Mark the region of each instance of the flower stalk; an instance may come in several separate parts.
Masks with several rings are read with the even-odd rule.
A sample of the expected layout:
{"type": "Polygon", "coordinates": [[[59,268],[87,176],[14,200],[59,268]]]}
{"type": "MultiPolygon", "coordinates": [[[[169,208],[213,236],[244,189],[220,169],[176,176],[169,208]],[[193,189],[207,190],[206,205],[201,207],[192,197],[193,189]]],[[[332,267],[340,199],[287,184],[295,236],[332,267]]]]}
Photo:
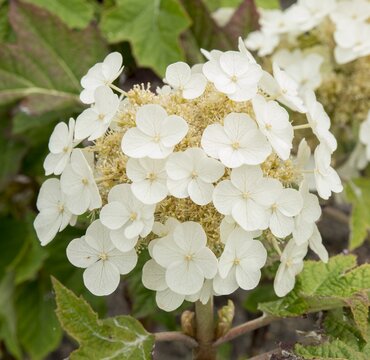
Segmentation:
{"type": "Polygon", "coordinates": [[[195,313],[196,335],[196,340],[198,341],[198,345],[193,351],[193,360],[216,360],[216,349],[213,345],[215,328],[214,323],[214,314],[213,297],[210,297],[208,303],[204,305],[198,300],[195,304],[195,313]]]}

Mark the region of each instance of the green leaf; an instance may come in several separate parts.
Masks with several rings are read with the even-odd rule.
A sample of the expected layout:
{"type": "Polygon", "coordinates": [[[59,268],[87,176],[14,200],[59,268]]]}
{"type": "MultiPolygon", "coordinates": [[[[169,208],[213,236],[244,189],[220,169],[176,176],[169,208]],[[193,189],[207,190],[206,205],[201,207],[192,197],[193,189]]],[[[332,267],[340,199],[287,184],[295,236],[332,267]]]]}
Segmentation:
{"type": "Polygon", "coordinates": [[[51,292],[50,279],[41,276],[38,280],[25,283],[16,289],[16,310],[18,318],[18,334],[19,340],[26,351],[29,353],[32,360],[40,360],[45,358],[47,354],[54,350],[60,343],[62,336],[62,331],[60,327],[54,311],[55,305],[54,299],[51,292]]]}
{"type": "Polygon", "coordinates": [[[59,282],[53,278],[53,284],[56,295],[57,307],[56,311],[59,319],[63,327],[79,344],[81,347],[70,355],[71,360],[87,359],[96,360],[105,358],[114,359],[150,359],[152,350],[154,343],[154,336],[148,333],[137,320],[129,316],[121,316],[100,320],[97,315],[83,298],[79,298],[66,288],[59,282]]]}
{"type": "Polygon", "coordinates": [[[20,3],[15,0],[10,3],[10,22],[17,38],[16,44],[3,44],[0,49],[0,105],[23,99],[22,108],[26,112],[36,114],[79,104],[80,79],[95,62],[101,61],[106,53],[106,45],[95,28],[90,27],[83,31],[74,31],[69,29],[55,17],[43,10],[32,5],[20,3]]]}
{"type": "Polygon", "coordinates": [[[132,44],[133,53],[139,65],[146,67],[150,67],[156,71],[162,77],[168,64],[185,59],[183,53],[179,45],[179,36],[190,24],[190,20],[178,0],[118,0],[117,5],[104,11],[100,27],[110,43],[116,43],[122,41],[128,41],[132,44]]]}
{"type": "Polygon", "coordinates": [[[257,6],[261,8],[268,9],[280,9],[280,4],[279,0],[255,0],[257,6]]]}
{"type": "Polygon", "coordinates": [[[368,230],[370,230],[370,179],[364,178],[360,178],[348,183],[345,188],[345,193],[348,200],[352,205],[352,212],[350,220],[350,229],[351,231],[349,245],[349,249],[354,249],[363,244],[368,235],[368,230]]]}
{"type": "Polygon", "coordinates": [[[339,340],[335,340],[331,342],[327,342],[323,344],[311,346],[303,346],[299,344],[295,346],[295,353],[301,356],[305,359],[312,359],[319,360],[323,359],[338,360],[369,360],[368,354],[357,351],[343,342],[339,340]]]}
{"type": "Polygon", "coordinates": [[[357,327],[361,333],[362,337],[367,341],[369,336],[368,331],[369,327],[368,325],[369,309],[369,305],[370,305],[368,296],[365,292],[356,294],[347,302],[351,309],[353,317],[357,327]]]}
{"type": "Polygon", "coordinates": [[[16,316],[14,308],[14,301],[13,297],[14,287],[14,281],[12,273],[8,273],[3,278],[0,283],[0,339],[3,339],[6,346],[8,350],[17,360],[22,358],[20,347],[17,336],[16,321],[16,316]]]}
{"type": "Polygon", "coordinates": [[[331,258],[327,264],[316,261],[306,261],[302,273],[297,276],[296,285],[293,291],[283,298],[276,301],[263,303],[259,305],[259,309],[272,315],[285,317],[294,316],[298,316],[307,313],[314,312],[348,306],[348,302],[353,300],[359,294],[370,291],[370,264],[365,264],[356,268],[356,258],[352,256],[339,255],[331,258]]]}
{"type": "Polygon", "coordinates": [[[243,0],[204,0],[205,3],[210,10],[213,11],[217,10],[218,8],[227,7],[235,8],[239,6],[243,0]]]}
{"type": "Polygon", "coordinates": [[[90,23],[94,16],[94,8],[93,4],[86,0],[52,0],[54,1],[46,0],[25,0],[29,3],[31,3],[47,10],[58,17],[71,28],[82,29],[86,27],[90,23]]]}

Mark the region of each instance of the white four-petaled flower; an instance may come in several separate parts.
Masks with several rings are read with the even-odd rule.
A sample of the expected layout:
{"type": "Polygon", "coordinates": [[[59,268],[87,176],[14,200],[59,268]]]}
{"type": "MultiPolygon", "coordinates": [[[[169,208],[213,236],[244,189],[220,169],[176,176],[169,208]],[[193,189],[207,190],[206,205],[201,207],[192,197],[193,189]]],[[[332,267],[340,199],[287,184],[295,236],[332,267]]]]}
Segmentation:
{"type": "Polygon", "coordinates": [[[167,184],[169,192],[174,196],[180,198],[190,197],[193,202],[199,205],[204,205],[211,202],[214,188],[213,183],[220,179],[220,178],[224,173],[224,166],[217,160],[207,157],[203,150],[199,148],[188,148],[186,151],[173,153],[169,157],[166,164],[166,169],[168,176],[167,184]]]}
{"type": "Polygon", "coordinates": [[[168,193],[167,184],[166,186],[167,176],[165,168],[166,161],[161,159],[156,159],[144,158],[138,159],[130,158],[126,165],[126,172],[127,176],[132,182],[131,189],[134,195],[142,202],[149,205],[157,203],[164,199],[168,193]]]}
{"type": "Polygon", "coordinates": [[[41,186],[36,205],[39,212],[34,221],[34,227],[42,246],[46,245],[51,241],[52,241],[56,234],[64,229],[69,224],[73,225],[76,221],[76,219],[66,205],[66,199],[61,189],[60,182],[57,178],[52,178],[45,181],[41,186]]]}
{"type": "Polygon", "coordinates": [[[159,105],[153,104],[150,104],[140,107],[136,114],[136,127],[129,129],[123,136],[121,145],[123,153],[132,158],[139,158],[148,157],[154,159],[164,159],[173,151],[174,147],[184,138],[188,131],[188,126],[185,120],[179,116],[175,115],[168,116],[166,110],[159,105]]]}
{"type": "Polygon", "coordinates": [[[280,265],[277,271],[274,282],[274,289],[276,294],[280,297],[282,297],[286,295],[294,288],[296,275],[302,271],[303,267],[303,260],[307,253],[307,244],[303,244],[298,246],[292,238],[287,244],[280,258],[280,265]]]}
{"type": "Polygon", "coordinates": [[[99,220],[95,220],[88,228],[85,236],[72,240],[67,248],[67,256],[70,262],[75,266],[86,269],[83,274],[84,285],[95,295],[100,296],[105,296],[111,294],[118,287],[120,280],[120,275],[129,273],[135,266],[137,262],[137,255],[135,249],[128,252],[122,252],[115,248],[109,237],[109,230],[103,226],[99,220]]]}
{"type": "Polygon", "coordinates": [[[138,200],[134,195],[129,184],[120,184],[113,187],[108,194],[108,203],[102,209],[100,215],[101,222],[110,230],[110,236],[113,243],[118,249],[125,252],[134,248],[137,242],[139,236],[145,237],[151,232],[154,222],[154,215],[155,205],[147,205],[138,200]]]}
{"type": "Polygon", "coordinates": [[[167,67],[164,81],[168,84],[173,88],[180,91],[183,98],[188,99],[194,99],[202,95],[207,85],[207,81],[203,74],[201,73],[192,72],[192,71],[188,64],[181,62],[177,62],[172,64],[167,67]]]}
{"type": "Polygon", "coordinates": [[[66,167],[61,176],[61,186],[62,190],[66,195],[66,200],[67,206],[73,214],[80,215],[88,210],[92,210],[102,207],[102,201],[98,188],[94,179],[92,170],[87,161],[83,153],[80,149],[73,149],[71,156],[71,161],[66,167]]]}
{"type": "Polygon", "coordinates": [[[280,106],[276,101],[266,101],[263,96],[257,95],[252,101],[257,123],[258,123],[260,131],[266,136],[275,151],[281,159],[286,160],[289,158],[294,134],[292,126],[289,121],[289,115],[285,109],[280,106]]]}
{"type": "Polygon", "coordinates": [[[70,159],[70,156],[74,147],[79,143],[74,140],[74,136],[75,122],[73,118],[70,118],[68,126],[63,122],[57,124],[52,133],[50,137],[48,145],[50,153],[46,157],[43,165],[45,170],[45,175],[56,174],[54,175],[59,175],[62,173],[70,159]]]}
{"type": "Polygon", "coordinates": [[[230,180],[223,180],[216,186],[213,195],[213,203],[217,210],[222,214],[227,215],[231,215],[236,222],[246,231],[263,230],[268,227],[269,217],[267,209],[272,205],[274,201],[270,193],[280,187],[279,181],[275,179],[264,178],[261,170],[259,166],[249,166],[245,165],[231,171],[230,180]]]}
{"type": "Polygon", "coordinates": [[[180,224],[176,227],[172,235],[159,239],[153,248],[153,257],[157,263],[166,269],[165,279],[168,286],[171,290],[179,294],[186,295],[192,295],[200,291],[204,283],[204,279],[211,279],[216,275],[217,269],[217,260],[215,255],[206,245],[207,239],[206,234],[200,224],[191,221],[180,224]]]}
{"type": "Polygon", "coordinates": [[[219,259],[218,274],[215,278],[213,283],[214,289],[217,294],[223,295],[232,293],[239,287],[245,290],[250,290],[256,287],[260,281],[261,275],[260,269],[264,266],[267,258],[267,251],[259,240],[255,240],[243,230],[239,229],[230,235],[223,252],[219,259]]]}
{"type": "Polygon", "coordinates": [[[109,86],[114,80],[118,78],[121,73],[123,69],[122,62],[122,56],[119,52],[114,52],[106,56],[106,57],[102,63],[98,63],[93,66],[81,80],[81,84],[84,89],[80,94],[80,98],[83,103],[90,104],[94,102],[94,93],[97,88],[101,86],[109,86]]]}
{"type": "Polygon", "coordinates": [[[105,86],[101,86],[96,89],[94,93],[95,104],[81,113],[76,119],[75,138],[81,140],[87,138],[92,141],[102,136],[106,132],[118,110],[120,103],[118,96],[109,88],[105,86]]]}
{"type": "Polygon", "coordinates": [[[203,72],[207,79],[214,84],[217,90],[227,95],[231,100],[238,101],[246,101],[251,99],[257,92],[257,85],[262,75],[261,67],[257,64],[251,62],[248,56],[243,53],[234,51],[229,51],[225,52],[210,52],[211,57],[209,61],[204,64],[203,68],[203,72]]]}
{"type": "Polygon", "coordinates": [[[257,165],[262,163],[271,153],[271,146],[259,129],[256,124],[247,114],[239,113],[230,113],[225,117],[223,126],[220,124],[213,124],[208,126],[202,135],[201,144],[203,148],[208,155],[220,160],[226,167],[235,168],[244,164],[249,165],[257,165]]]}

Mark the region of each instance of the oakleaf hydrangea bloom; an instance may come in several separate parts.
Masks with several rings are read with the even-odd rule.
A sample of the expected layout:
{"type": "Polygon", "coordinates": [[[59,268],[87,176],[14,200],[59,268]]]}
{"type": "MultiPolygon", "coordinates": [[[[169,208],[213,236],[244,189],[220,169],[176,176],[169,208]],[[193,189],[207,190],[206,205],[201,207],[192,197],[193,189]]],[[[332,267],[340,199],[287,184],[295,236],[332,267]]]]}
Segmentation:
{"type": "Polygon", "coordinates": [[[224,167],[221,163],[214,159],[207,157],[203,150],[199,148],[190,148],[183,152],[179,152],[171,154],[168,159],[166,165],[166,169],[168,176],[167,185],[170,193],[174,196],[180,198],[190,197],[194,203],[201,205],[205,205],[211,202],[214,187],[213,183],[217,181],[224,173],[224,167]]]}
{"type": "Polygon", "coordinates": [[[45,159],[44,164],[45,174],[48,175],[52,174],[59,175],[62,173],[70,159],[71,154],[73,149],[78,143],[74,138],[75,122],[73,118],[70,118],[68,126],[63,122],[57,124],[52,133],[50,137],[49,144],[49,149],[50,153],[48,155],[45,159]]]}
{"type": "MultiPolygon", "coordinates": [[[[84,269],[83,282],[94,295],[103,296],[112,293],[118,286],[122,274],[129,274],[136,264],[139,256],[149,256],[142,270],[142,285],[156,292],[157,306],[166,311],[173,311],[186,301],[206,304],[214,296],[230,294],[240,288],[248,291],[259,285],[263,266],[281,260],[275,281],[275,291],[280,297],[292,289],[309,247],[324,262],[328,257],[316,224],[321,212],[318,200],[305,183],[307,177],[315,178],[318,195],[325,199],[342,188],[339,177],[330,164],[335,142],[329,133],[330,121],[313,94],[302,95],[300,85],[276,65],[272,75],[262,70],[240,39],[238,51],[202,50],[208,61],[192,67],[182,62],[168,65],[166,73],[167,86],[153,92],[149,86],[136,86],[125,93],[112,84],[122,70],[122,58],[114,53],[92,68],[84,78],[82,98],[89,98],[90,107],[68,124],[59,124],[51,135],[49,156],[45,162],[46,173],[60,174],[60,179],[48,179],[41,187],[37,205],[39,210],[34,225],[41,244],[45,245],[69,224],[74,225],[78,215],[86,214],[78,226],[90,223],[83,237],[71,241],[67,248],[67,256],[71,264],[84,269]],[[307,123],[292,124],[294,111],[307,111],[307,123]],[[298,139],[302,127],[316,136],[320,143],[298,139]],[[312,158],[312,168],[307,166],[312,158]]],[[[291,17],[279,12],[283,24],[274,22],[269,25],[282,37],[291,17]]]]}
{"type": "Polygon", "coordinates": [[[169,192],[166,184],[167,178],[165,167],[166,163],[164,160],[158,159],[143,158],[139,159],[130,158],[127,163],[126,172],[128,178],[132,181],[131,190],[138,200],[146,204],[154,204],[159,202],[165,198],[169,192]]]}
{"type": "Polygon", "coordinates": [[[297,245],[292,238],[288,243],[285,248],[282,254],[280,259],[281,263],[277,271],[274,283],[274,288],[275,292],[279,297],[283,297],[288,293],[294,288],[295,280],[296,275],[300,273],[303,269],[304,264],[303,260],[307,253],[307,244],[297,245]]]}
{"type": "Polygon", "coordinates": [[[203,72],[207,79],[212,82],[219,91],[226,94],[231,100],[238,101],[245,101],[251,99],[257,92],[257,85],[262,75],[262,71],[259,65],[249,62],[249,58],[244,53],[233,51],[229,51],[224,53],[218,54],[220,56],[213,57],[203,65],[203,72]]]}
{"type": "Polygon", "coordinates": [[[245,290],[249,290],[255,288],[258,284],[261,277],[261,273],[260,269],[264,266],[267,258],[267,252],[263,245],[260,241],[255,240],[250,236],[246,236],[246,233],[241,229],[231,234],[228,239],[223,253],[220,258],[218,268],[219,276],[215,278],[214,286],[217,294],[228,294],[235,291],[239,287],[245,290]]]}
{"type": "Polygon", "coordinates": [[[72,264],[78,267],[86,269],[83,274],[84,285],[94,294],[99,296],[111,294],[118,287],[120,280],[120,275],[129,273],[135,266],[137,262],[137,253],[133,250],[126,252],[122,252],[115,248],[109,237],[109,230],[103,226],[99,220],[95,220],[88,228],[84,237],[72,240],[67,248],[67,257],[72,264]]]}
{"type": "Polygon", "coordinates": [[[191,295],[200,291],[203,285],[204,279],[212,279],[215,275],[217,271],[217,259],[211,250],[206,247],[206,234],[200,225],[194,222],[186,222],[177,226],[171,236],[162,238],[154,245],[153,252],[154,259],[162,266],[166,269],[166,282],[171,290],[180,294],[187,295],[191,295]],[[180,276],[182,281],[179,281],[180,276]]]}
{"type": "Polygon", "coordinates": [[[113,243],[120,251],[128,251],[133,249],[137,242],[139,235],[143,237],[147,236],[151,232],[154,222],[154,205],[146,205],[137,199],[132,192],[130,184],[120,184],[112,188],[108,195],[108,203],[101,209],[101,221],[110,230],[110,236],[113,243]]]}
{"type": "Polygon", "coordinates": [[[119,98],[110,88],[103,86],[97,88],[94,93],[95,104],[81,113],[76,120],[75,137],[80,140],[87,138],[90,140],[94,140],[102,136],[108,128],[118,109],[119,105],[119,98]]]}
{"type": "Polygon", "coordinates": [[[94,94],[96,89],[101,86],[108,86],[113,83],[113,81],[119,77],[123,69],[122,62],[122,56],[119,52],[114,52],[106,56],[106,57],[102,63],[98,63],[91,68],[87,73],[81,80],[81,84],[84,89],[81,93],[80,96],[81,101],[86,104],[92,104],[95,100],[94,94]]]}
{"type": "Polygon", "coordinates": [[[207,80],[202,73],[193,73],[189,65],[183,62],[178,62],[168,66],[166,70],[165,82],[175,89],[181,91],[183,99],[194,99],[202,95],[204,91],[207,84],[207,80]]]}
{"type": "Polygon", "coordinates": [[[271,147],[266,139],[259,130],[255,122],[248,115],[240,113],[230,113],[224,120],[224,126],[217,124],[209,125],[204,131],[201,142],[203,148],[208,155],[220,160],[226,167],[235,168],[244,164],[249,165],[254,165],[261,164],[271,153],[271,147]]]}
{"type": "Polygon", "coordinates": [[[76,219],[66,205],[66,195],[62,192],[59,179],[52,178],[45,181],[40,190],[39,196],[37,200],[37,209],[39,210],[39,214],[35,217],[34,226],[38,237],[42,245],[46,245],[51,241],[52,241],[56,234],[66,228],[69,223],[74,224],[76,219]]]}
{"type": "Polygon", "coordinates": [[[95,181],[94,179],[92,170],[87,161],[84,155],[80,149],[74,149],[71,156],[71,160],[61,175],[61,187],[64,194],[65,192],[67,207],[76,215],[80,215],[89,210],[93,210],[101,207],[102,203],[101,197],[95,181]]]}
{"type": "Polygon", "coordinates": [[[185,120],[179,116],[175,115],[168,115],[165,109],[158,105],[147,104],[141,107],[136,114],[136,127],[129,129],[122,138],[122,152],[128,156],[135,158],[139,158],[148,157],[154,159],[162,159],[166,157],[172,152],[174,148],[184,137],[188,130],[188,126],[185,120]]]}

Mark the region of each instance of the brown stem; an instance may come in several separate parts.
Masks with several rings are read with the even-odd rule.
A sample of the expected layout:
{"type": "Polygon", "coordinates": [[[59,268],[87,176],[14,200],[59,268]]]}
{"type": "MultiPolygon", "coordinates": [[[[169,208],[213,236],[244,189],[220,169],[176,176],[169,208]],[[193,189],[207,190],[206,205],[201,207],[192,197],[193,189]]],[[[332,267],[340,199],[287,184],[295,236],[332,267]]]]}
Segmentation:
{"type": "Polygon", "coordinates": [[[212,346],[214,339],[215,328],[214,325],[214,319],[213,298],[211,297],[207,304],[203,305],[199,300],[195,304],[195,314],[196,334],[196,338],[198,342],[198,346],[193,350],[193,360],[216,360],[216,349],[212,346]]]}
{"type": "Polygon", "coordinates": [[[157,342],[172,341],[179,341],[185,343],[188,347],[193,348],[197,347],[198,345],[197,341],[193,338],[180,332],[172,331],[170,332],[162,332],[156,333],[154,334],[156,343],[157,342]]]}
{"type": "Polygon", "coordinates": [[[265,326],[278,319],[274,317],[266,315],[262,315],[261,317],[257,318],[230,329],[225,335],[221,337],[215,342],[214,342],[213,346],[216,347],[237,337],[243,334],[265,326]]]}

